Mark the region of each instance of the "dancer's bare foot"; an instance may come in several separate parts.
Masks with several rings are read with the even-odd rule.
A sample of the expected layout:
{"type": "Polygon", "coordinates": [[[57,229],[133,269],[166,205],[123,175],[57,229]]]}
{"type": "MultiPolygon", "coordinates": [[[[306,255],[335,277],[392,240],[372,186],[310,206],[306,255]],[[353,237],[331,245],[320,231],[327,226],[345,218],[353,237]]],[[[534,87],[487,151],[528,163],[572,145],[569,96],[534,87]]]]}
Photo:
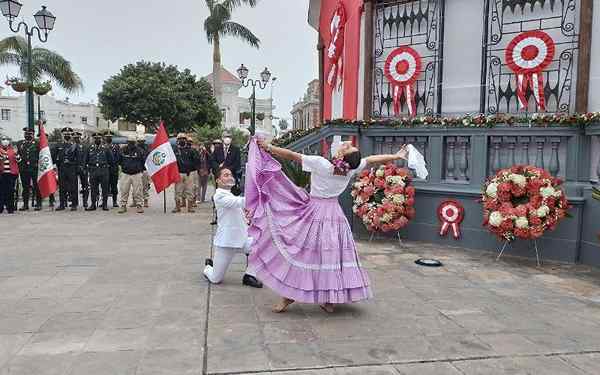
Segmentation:
{"type": "Polygon", "coordinates": [[[327,303],[319,306],[326,312],[330,314],[334,312],[334,305],[330,303],[327,303]]]}
{"type": "Polygon", "coordinates": [[[278,313],[282,313],[286,311],[289,305],[291,305],[295,301],[287,298],[283,298],[280,302],[273,307],[273,312],[278,313]]]}

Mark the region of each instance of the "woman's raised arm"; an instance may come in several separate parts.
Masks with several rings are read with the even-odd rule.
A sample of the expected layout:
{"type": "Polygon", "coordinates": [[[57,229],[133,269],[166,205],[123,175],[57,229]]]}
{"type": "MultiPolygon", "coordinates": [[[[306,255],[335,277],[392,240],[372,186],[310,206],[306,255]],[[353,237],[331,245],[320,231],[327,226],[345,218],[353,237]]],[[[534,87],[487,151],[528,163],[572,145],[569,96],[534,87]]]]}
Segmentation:
{"type": "Polygon", "coordinates": [[[299,162],[300,164],[302,161],[302,154],[283,148],[277,147],[263,140],[258,140],[258,145],[266,151],[270,153],[275,156],[285,159],[299,162]]]}
{"type": "Polygon", "coordinates": [[[366,158],[367,164],[369,166],[380,164],[384,164],[390,162],[402,159],[407,160],[407,154],[406,145],[403,145],[399,151],[395,154],[372,155],[366,158]]]}

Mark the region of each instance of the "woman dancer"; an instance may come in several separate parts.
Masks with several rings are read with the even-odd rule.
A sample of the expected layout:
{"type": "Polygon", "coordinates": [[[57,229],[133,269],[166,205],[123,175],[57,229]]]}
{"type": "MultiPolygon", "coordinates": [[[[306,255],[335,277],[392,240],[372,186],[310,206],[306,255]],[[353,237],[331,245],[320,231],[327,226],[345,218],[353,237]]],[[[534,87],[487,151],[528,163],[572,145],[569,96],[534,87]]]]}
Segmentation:
{"type": "Polygon", "coordinates": [[[309,156],[274,146],[262,140],[251,139],[245,188],[246,206],[251,216],[250,236],[256,239],[252,245],[249,265],[256,271],[257,278],[283,298],[272,310],[278,313],[284,312],[294,302],[318,304],[328,313],[334,312],[334,305],[360,301],[372,297],[368,276],[361,266],[349,224],[338,202],[338,196],[342,194],[353,177],[366,167],[407,158],[407,152],[404,146],[396,154],[371,156],[362,159],[360,151],[349,143],[342,144],[331,161],[320,156],[309,156]],[[301,163],[303,171],[311,173],[311,194],[293,184],[281,170],[281,164],[268,154],[301,163]]]}

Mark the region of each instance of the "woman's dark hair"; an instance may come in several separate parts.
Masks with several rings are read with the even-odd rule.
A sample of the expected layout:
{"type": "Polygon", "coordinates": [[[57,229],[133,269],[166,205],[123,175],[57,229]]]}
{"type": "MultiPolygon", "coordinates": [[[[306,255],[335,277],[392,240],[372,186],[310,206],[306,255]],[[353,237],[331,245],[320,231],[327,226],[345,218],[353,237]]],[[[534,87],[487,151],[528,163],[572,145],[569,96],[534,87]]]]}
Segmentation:
{"type": "Polygon", "coordinates": [[[356,169],[359,167],[362,157],[360,151],[359,152],[358,150],[345,155],[344,156],[343,160],[347,163],[349,164],[351,170],[356,169]]]}

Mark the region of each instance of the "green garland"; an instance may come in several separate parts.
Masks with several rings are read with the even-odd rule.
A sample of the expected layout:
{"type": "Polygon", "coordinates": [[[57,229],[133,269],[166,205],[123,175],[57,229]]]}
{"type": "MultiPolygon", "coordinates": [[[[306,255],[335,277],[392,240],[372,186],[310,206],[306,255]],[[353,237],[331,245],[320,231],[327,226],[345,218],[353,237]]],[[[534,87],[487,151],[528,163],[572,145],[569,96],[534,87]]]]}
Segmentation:
{"type": "MultiPolygon", "coordinates": [[[[600,122],[600,112],[580,114],[534,114],[530,117],[522,116],[513,116],[504,114],[492,115],[469,115],[452,117],[430,116],[424,116],[412,118],[382,119],[375,119],[364,121],[337,119],[326,122],[323,126],[343,126],[356,127],[365,129],[374,126],[381,126],[393,128],[415,128],[419,127],[430,128],[492,128],[498,125],[520,127],[530,126],[535,127],[542,127],[586,126],[600,122]]],[[[284,147],[312,133],[319,131],[321,127],[317,127],[307,130],[294,130],[273,141],[274,145],[284,147]]]]}

